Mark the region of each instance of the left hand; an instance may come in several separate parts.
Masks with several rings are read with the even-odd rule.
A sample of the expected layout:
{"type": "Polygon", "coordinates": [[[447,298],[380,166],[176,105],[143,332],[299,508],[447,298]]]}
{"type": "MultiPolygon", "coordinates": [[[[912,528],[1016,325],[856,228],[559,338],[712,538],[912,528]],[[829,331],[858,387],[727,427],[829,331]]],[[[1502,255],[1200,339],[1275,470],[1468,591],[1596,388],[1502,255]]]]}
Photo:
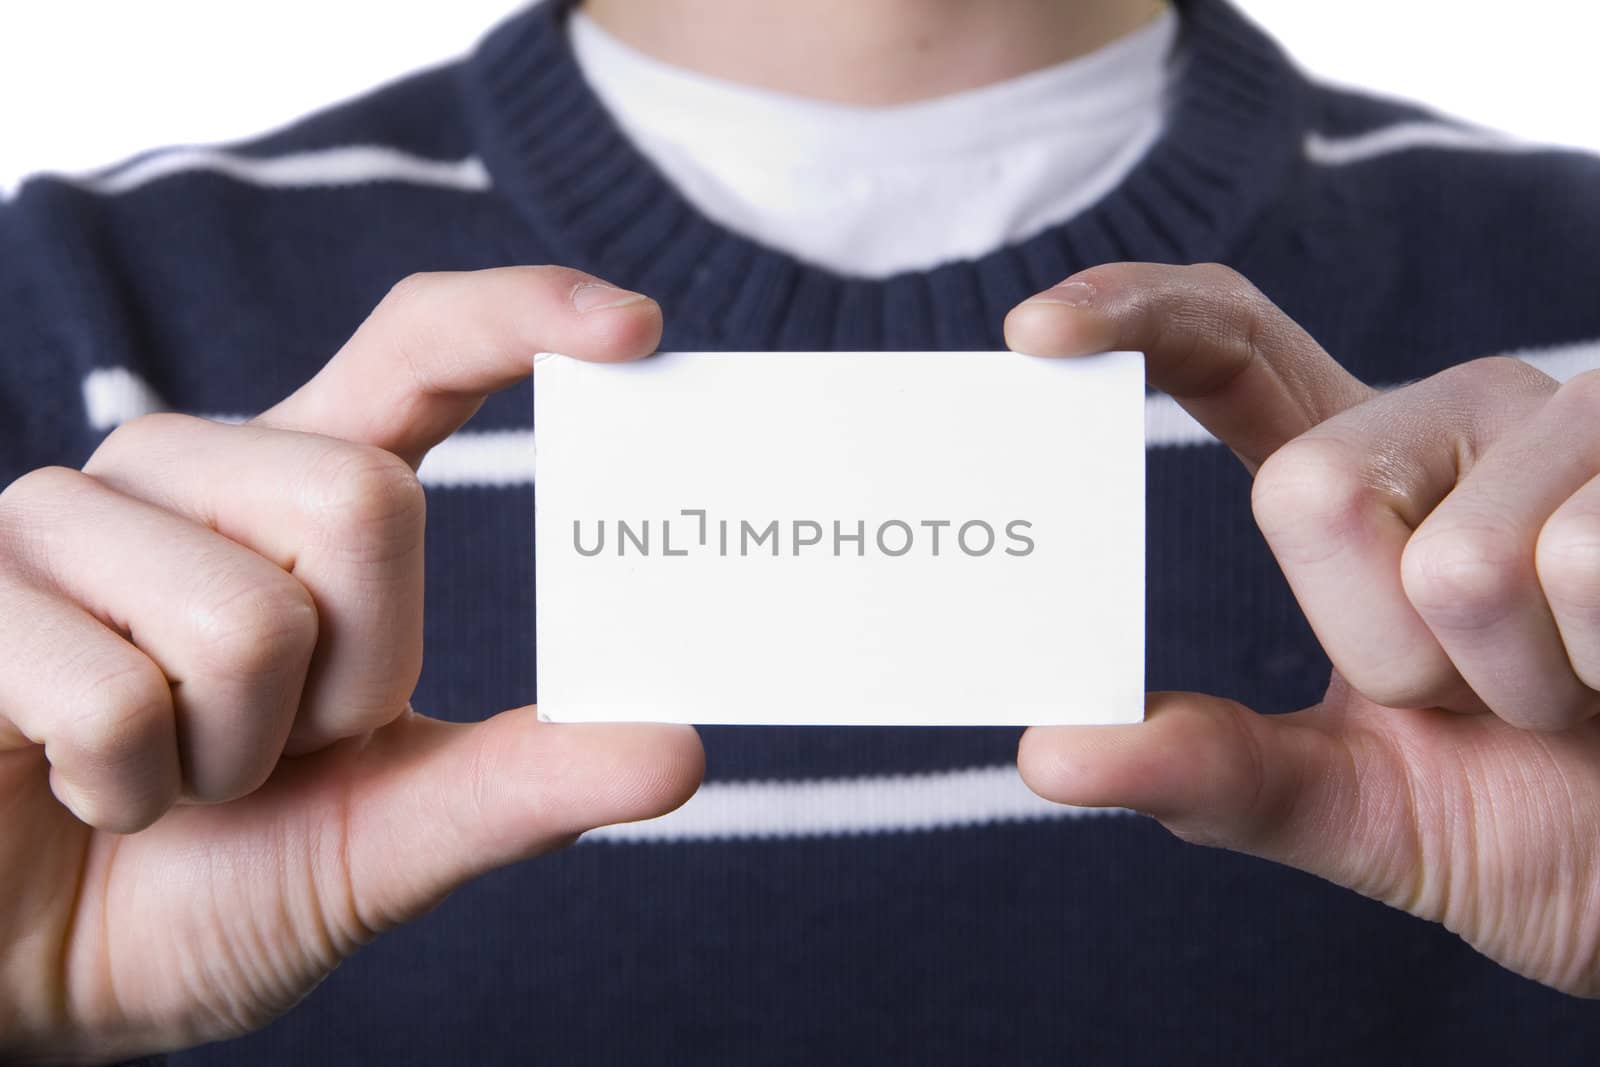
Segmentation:
{"type": "Polygon", "coordinates": [[[1090,269],[1015,309],[1007,321],[1007,342],[1018,351],[1057,357],[1117,348],[1145,351],[1149,383],[1173,396],[1254,472],[1254,516],[1335,669],[1323,703],[1292,714],[1261,716],[1232,701],[1190,693],[1151,694],[1144,725],[1034,728],[1023,737],[1018,763],[1031,788],[1059,803],[1126,807],[1153,815],[1182,839],[1249,852],[1303,869],[1449,927],[1486,955],[1521,974],[1575,995],[1600,995],[1600,620],[1600,371],[1561,384],[1513,359],[1479,360],[1382,395],[1356,380],[1251,285],[1226,268],[1121,264],[1090,269]]]}

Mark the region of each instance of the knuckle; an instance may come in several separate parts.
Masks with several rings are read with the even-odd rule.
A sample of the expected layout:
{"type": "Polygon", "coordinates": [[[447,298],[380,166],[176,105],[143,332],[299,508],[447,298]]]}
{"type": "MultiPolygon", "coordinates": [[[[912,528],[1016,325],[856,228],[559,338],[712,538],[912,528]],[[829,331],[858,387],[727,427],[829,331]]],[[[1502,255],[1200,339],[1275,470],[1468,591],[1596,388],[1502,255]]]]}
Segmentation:
{"type": "Polygon", "coordinates": [[[50,516],[72,501],[80,500],[94,488],[92,480],[80,471],[60,466],[51,466],[32,470],[18,477],[0,493],[0,551],[26,570],[49,571],[51,555],[50,516]]]}
{"type": "Polygon", "coordinates": [[[391,312],[401,308],[406,308],[428,299],[437,286],[438,272],[418,272],[407,275],[392,285],[379,305],[379,309],[391,312]]]}
{"type": "Polygon", "coordinates": [[[426,370],[430,363],[422,355],[438,347],[435,304],[443,275],[437,271],[410,274],[394,284],[375,310],[362,330],[375,330],[383,335],[392,346],[400,363],[413,380],[419,392],[430,395],[436,389],[426,370]]]}
{"type": "Polygon", "coordinates": [[[1490,356],[1472,360],[1447,369],[1443,373],[1496,383],[1506,383],[1525,380],[1530,376],[1530,372],[1537,373],[1531,366],[1510,356],[1490,356]]]}
{"type": "Polygon", "coordinates": [[[1507,356],[1491,356],[1473,360],[1447,368],[1436,376],[1439,381],[1464,388],[1471,393],[1495,396],[1548,393],[1555,389],[1555,381],[1525,361],[1507,356]]]}
{"type": "Polygon", "coordinates": [[[1456,629],[1479,629],[1502,619],[1519,591],[1531,581],[1531,552],[1513,532],[1486,525],[1459,524],[1414,536],[1403,551],[1401,565],[1403,587],[1412,604],[1430,622],[1456,629]]]}
{"type": "Polygon", "coordinates": [[[127,457],[140,456],[159,449],[163,442],[169,442],[190,432],[203,421],[195,417],[169,412],[162,412],[143,415],[120,424],[106,438],[96,450],[84,469],[90,471],[117,464],[127,457]]]}
{"type": "Polygon", "coordinates": [[[90,479],[80,471],[61,466],[48,466],[28,471],[10,483],[0,495],[0,508],[8,512],[30,513],[46,503],[84,492],[89,487],[90,479]]]}
{"type": "Polygon", "coordinates": [[[58,800],[82,822],[97,829],[116,834],[132,834],[147,828],[164,814],[177,798],[177,789],[169,785],[162,787],[129,791],[110,788],[94,778],[65,772],[59,768],[53,768],[49,777],[51,787],[58,800]]]}
{"type": "Polygon", "coordinates": [[[1600,412],[1600,370],[1591,370],[1575,376],[1557,387],[1556,394],[1564,402],[1579,406],[1583,411],[1600,412]]]}
{"type": "Polygon", "coordinates": [[[1270,317],[1267,313],[1272,306],[1263,293],[1247,278],[1231,267],[1216,263],[1205,263],[1193,268],[1197,287],[1209,296],[1215,307],[1215,328],[1226,335],[1236,337],[1252,337],[1261,327],[1261,323],[1270,317]]]}
{"type": "Polygon", "coordinates": [[[1334,546],[1350,542],[1361,530],[1381,504],[1379,491],[1368,482],[1361,467],[1350,459],[1347,449],[1334,439],[1303,436],[1281,447],[1263,463],[1252,485],[1251,504],[1257,524],[1276,552],[1289,552],[1296,562],[1315,562],[1303,557],[1316,546],[1334,546]]]}
{"type": "Polygon", "coordinates": [[[1159,312],[1158,345],[1181,370],[1172,385],[1182,393],[1203,396],[1225,386],[1252,363],[1270,358],[1273,350],[1288,343],[1281,314],[1253,283],[1231,267],[1215,263],[1204,263],[1181,269],[1180,281],[1146,308],[1159,312]]]}
{"type": "Polygon", "coordinates": [[[315,645],[318,631],[316,607],[308,591],[285,573],[280,578],[247,582],[227,596],[195,609],[191,621],[202,663],[224,672],[247,679],[273,675],[287,668],[303,666],[315,645]]]}
{"type": "Polygon", "coordinates": [[[1188,271],[1195,284],[1202,288],[1231,296],[1259,297],[1259,292],[1253,284],[1234,268],[1217,262],[1206,262],[1191,266],[1188,271]]]}
{"type": "Polygon", "coordinates": [[[1548,521],[1540,534],[1536,547],[1536,564],[1541,586],[1548,597],[1589,617],[1600,618],[1600,512],[1566,516],[1559,513],[1548,521]]]}
{"type": "Polygon", "coordinates": [[[188,778],[185,783],[186,796],[205,804],[218,804],[227,803],[247,797],[266,783],[276,766],[275,754],[264,749],[245,755],[234,755],[225,765],[209,767],[202,772],[188,767],[188,778]]]}
{"type": "Polygon", "coordinates": [[[1408,658],[1403,662],[1388,662],[1341,668],[1341,672],[1351,687],[1373,703],[1386,708],[1424,708],[1440,706],[1448,701],[1462,683],[1453,665],[1441,652],[1408,658]]]}
{"type": "Polygon", "coordinates": [[[345,548],[398,556],[414,548],[420,541],[426,513],[425,493],[413,469],[399,457],[380,449],[362,446],[347,446],[328,453],[308,481],[304,504],[307,519],[321,531],[324,538],[345,548]]]}
{"type": "Polygon", "coordinates": [[[153,663],[134,661],[103,672],[92,672],[76,699],[61,736],[46,744],[53,761],[74,767],[91,776],[113,772],[134,763],[148,753],[153,745],[161,743],[169,730],[173,704],[168,682],[153,663]]]}

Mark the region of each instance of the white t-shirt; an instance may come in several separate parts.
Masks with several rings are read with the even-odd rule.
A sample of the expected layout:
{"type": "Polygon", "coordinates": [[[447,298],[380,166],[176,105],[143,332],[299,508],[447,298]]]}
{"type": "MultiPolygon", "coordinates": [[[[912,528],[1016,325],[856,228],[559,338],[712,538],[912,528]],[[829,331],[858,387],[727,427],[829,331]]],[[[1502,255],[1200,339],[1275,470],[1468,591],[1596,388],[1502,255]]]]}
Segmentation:
{"type": "Polygon", "coordinates": [[[599,98],[637,147],[698,210],[727,228],[803,260],[846,275],[878,278],[983,254],[1029,237],[1084,210],[1118,184],[1159,135],[1179,22],[1170,8],[1139,30],[1087,56],[977,89],[904,105],[867,108],[820,101],[724,81],[661,62],[621,42],[578,9],[569,22],[577,62],[599,98]]]}

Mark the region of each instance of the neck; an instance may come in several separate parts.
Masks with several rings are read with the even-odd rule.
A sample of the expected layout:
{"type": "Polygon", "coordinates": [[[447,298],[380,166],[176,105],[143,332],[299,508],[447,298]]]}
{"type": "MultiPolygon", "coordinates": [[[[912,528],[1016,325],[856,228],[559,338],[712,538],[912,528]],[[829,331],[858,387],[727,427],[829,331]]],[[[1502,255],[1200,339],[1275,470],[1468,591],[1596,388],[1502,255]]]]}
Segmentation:
{"type": "Polygon", "coordinates": [[[724,80],[839,103],[872,106],[900,104],[980,87],[1083,56],[1141,27],[1166,8],[1166,0],[805,0],[584,0],[587,14],[618,39],[660,60],[724,80]]]}

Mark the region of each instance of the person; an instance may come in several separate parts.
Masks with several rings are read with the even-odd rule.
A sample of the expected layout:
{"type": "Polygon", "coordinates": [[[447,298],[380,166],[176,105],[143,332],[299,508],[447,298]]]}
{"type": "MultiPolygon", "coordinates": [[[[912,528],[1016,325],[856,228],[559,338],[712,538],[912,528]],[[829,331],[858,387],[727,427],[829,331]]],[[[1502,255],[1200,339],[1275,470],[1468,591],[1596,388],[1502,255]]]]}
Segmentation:
{"type": "Polygon", "coordinates": [[[0,209],[0,853],[0,1057],[94,1063],[192,1047],[174,1062],[1351,1062],[1586,1062],[1600,1033],[1600,879],[1600,555],[1597,453],[1600,164],[1581,154],[1533,149],[1407,106],[1310,84],[1265,34],[1221,0],[754,4],[724,0],[595,0],[530,7],[495,30],[472,55],[236,147],[158,152],[91,176],[36,178],[0,209]],[[528,432],[533,353],[619,361],[670,349],[989,348],[1009,346],[1045,359],[1116,347],[1145,350],[1150,384],[1148,676],[1153,695],[1141,726],[1031,730],[857,730],[567,726],[536,721],[528,432]]]}

